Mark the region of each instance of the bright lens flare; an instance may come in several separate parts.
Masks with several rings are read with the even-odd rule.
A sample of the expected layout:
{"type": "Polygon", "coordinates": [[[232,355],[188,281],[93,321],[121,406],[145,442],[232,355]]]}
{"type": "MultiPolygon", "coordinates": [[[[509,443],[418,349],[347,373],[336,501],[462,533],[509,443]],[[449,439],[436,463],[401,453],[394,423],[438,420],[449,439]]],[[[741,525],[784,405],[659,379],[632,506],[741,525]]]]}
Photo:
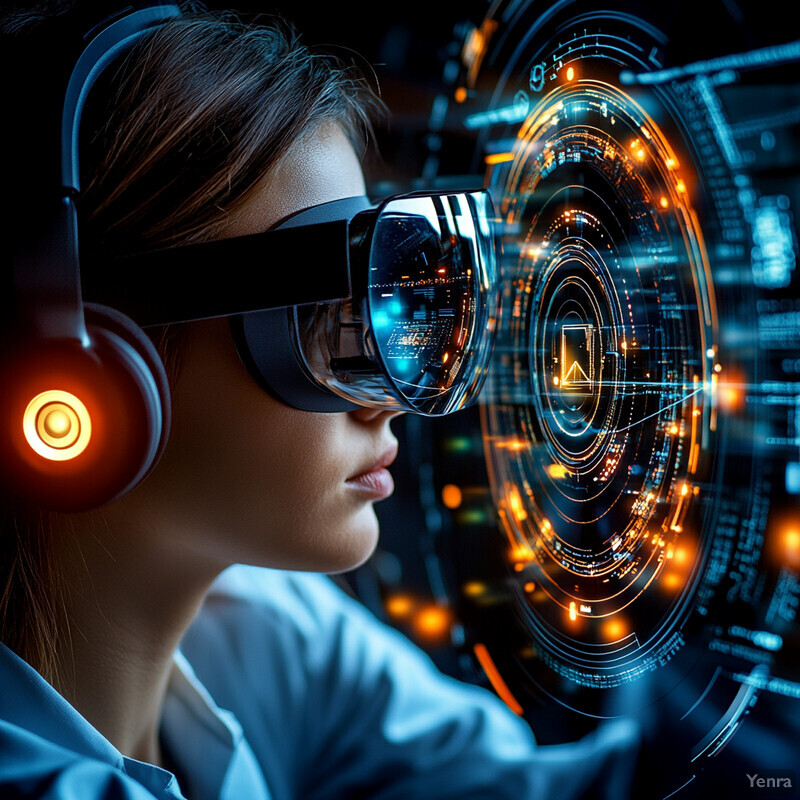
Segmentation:
{"type": "Polygon", "coordinates": [[[65,461],[73,459],[85,450],[91,438],[91,420],[85,405],[76,397],[70,393],[60,390],[49,390],[39,394],[30,401],[23,415],[23,432],[28,443],[35,452],[46,459],[54,461],[65,461]]]}

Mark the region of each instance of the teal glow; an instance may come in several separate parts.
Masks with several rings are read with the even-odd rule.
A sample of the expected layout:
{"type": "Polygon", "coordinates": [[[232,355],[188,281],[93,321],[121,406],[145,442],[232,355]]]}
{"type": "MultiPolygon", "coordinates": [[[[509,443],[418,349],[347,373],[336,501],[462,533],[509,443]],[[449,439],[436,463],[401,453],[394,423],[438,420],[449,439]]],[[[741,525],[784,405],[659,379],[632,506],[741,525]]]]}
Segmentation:
{"type": "Polygon", "coordinates": [[[389,315],[386,311],[377,311],[373,316],[373,324],[375,328],[380,329],[385,328],[391,325],[391,321],[389,315]]]}

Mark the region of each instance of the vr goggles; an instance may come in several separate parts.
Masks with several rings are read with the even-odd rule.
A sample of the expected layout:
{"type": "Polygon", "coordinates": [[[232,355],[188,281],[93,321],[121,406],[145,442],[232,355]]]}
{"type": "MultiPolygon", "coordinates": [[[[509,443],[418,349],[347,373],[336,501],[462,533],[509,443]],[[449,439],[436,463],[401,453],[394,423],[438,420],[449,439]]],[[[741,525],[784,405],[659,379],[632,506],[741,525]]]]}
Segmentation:
{"type": "Polygon", "coordinates": [[[169,384],[160,356],[140,327],[228,316],[241,359],[258,382],[285,403],[307,411],[334,412],[369,406],[436,416],[463,408],[476,398],[485,377],[498,315],[497,254],[490,199],[485,191],[418,193],[394,197],[373,208],[365,197],[349,198],[302,210],[268,232],[93,263],[80,248],[77,200],[80,196],[79,127],[84,102],[99,73],[149,31],[180,14],[177,5],[162,5],[126,12],[97,28],[72,68],[65,91],[59,134],[53,133],[61,173],[51,176],[21,231],[13,231],[4,260],[12,301],[0,339],[0,495],[64,512],[98,507],[129,492],[155,468],[169,438],[171,403],[169,384]]]}
{"type": "Polygon", "coordinates": [[[458,192],[414,193],[391,197],[373,208],[366,197],[345,198],[303,210],[263,233],[172,248],[122,259],[101,269],[86,265],[82,268],[85,299],[118,309],[143,326],[229,316],[239,356],[257,381],[279,400],[299,409],[320,412],[344,411],[363,406],[403,410],[429,416],[443,415],[467,406],[476,398],[485,377],[498,313],[497,254],[492,205],[486,190],[458,192]]]}

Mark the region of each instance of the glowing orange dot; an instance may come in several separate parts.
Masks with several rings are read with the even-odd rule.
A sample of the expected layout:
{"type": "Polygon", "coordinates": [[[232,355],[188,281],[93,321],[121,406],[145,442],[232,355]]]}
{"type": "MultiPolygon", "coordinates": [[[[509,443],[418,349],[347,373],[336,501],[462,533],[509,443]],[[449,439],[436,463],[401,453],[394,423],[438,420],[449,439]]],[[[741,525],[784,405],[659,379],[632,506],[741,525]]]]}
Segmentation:
{"type": "Polygon", "coordinates": [[[409,616],[414,606],[414,601],[407,595],[395,595],[388,598],[385,604],[386,611],[391,617],[398,618],[403,618],[409,616]]]}
{"type": "Polygon", "coordinates": [[[577,618],[577,614],[576,603],[572,600],[569,607],[569,617],[571,621],[575,621],[577,618]]]}
{"type": "Polygon", "coordinates": [[[526,565],[523,563],[517,563],[514,565],[514,569],[516,572],[520,572],[524,570],[526,565]]]}
{"type": "Polygon", "coordinates": [[[551,464],[546,467],[546,471],[549,477],[556,479],[562,479],[568,476],[568,471],[563,465],[559,464],[551,464]]]}
{"type": "Polygon", "coordinates": [[[619,619],[615,618],[611,618],[603,625],[603,633],[606,639],[610,641],[615,641],[621,639],[626,635],[627,631],[625,624],[619,619]]]}
{"type": "Polygon", "coordinates": [[[796,524],[796,515],[791,519],[777,523],[777,535],[776,539],[777,547],[777,555],[781,563],[795,570],[800,570],[800,525],[796,524]]]}
{"type": "Polygon", "coordinates": [[[680,587],[682,583],[680,576],[674,573],[669,573],[663,576],[662,582],[663,586],[668,589],[676,589],[680,587]]]}
{"type": "Polygon", "coordinates": [[[729,386],[725,386],[720,393],[719,398],[721,405],[728,409],[733,410],[740,408],[740,393],[734,388],[729,386]]]}
{"type": "Polygon", "coordinates": [[[467,91],[465,87],[458,87],[455,92],[455,99],[457,103],[462,103],[466,100],[467,96],[467,91]]]}
{"type": "Polygon", "coordinates": [[[573,67],[570,66],[567,70],[566,76],[568,81],[572,81],[574,77],[574,71],[573,67]]]}
{"type": "Polygon", "coordinates": [[[676,186],[677,191],[680,193],[684,193],[686,190],[686,185],[684,181],[682,180],[678,180],[676,186]]]}
{"type": "Polygon", "coordinates": [[[431,642],[442,641],[450,631],[452,620],[450,610],[433,604],[421,609],[414,618],[414,629],[418,638],[431,642]]]}
{"type": "Polygon", "coordinates": [[[675,435],[679,432],[677,431],[679,430],[677,425],[672,425],[669,430],[669,431],[671,435],[675,435]]]}
{"type": "Polygon", "coordinates": [[[442,489],[441,495],[443,504],[450,509],[456,509],[461,505],[463,497],[461,489],[457,486],[452,484],[447,484],[442,489]]]}
{"type": "Polygon", "coordinates": [[[661,207],[665,209],[669,207],[669,203],[668,199],[664,196],[663,195],[660,199],[659,203],[661,207]]]}
{"type": "Polygon", "coordinates": [[[535,583],[533,582],[527,582],[524,586],[524,590],[528,593],[534,592],[535,588],[535,583]]]}

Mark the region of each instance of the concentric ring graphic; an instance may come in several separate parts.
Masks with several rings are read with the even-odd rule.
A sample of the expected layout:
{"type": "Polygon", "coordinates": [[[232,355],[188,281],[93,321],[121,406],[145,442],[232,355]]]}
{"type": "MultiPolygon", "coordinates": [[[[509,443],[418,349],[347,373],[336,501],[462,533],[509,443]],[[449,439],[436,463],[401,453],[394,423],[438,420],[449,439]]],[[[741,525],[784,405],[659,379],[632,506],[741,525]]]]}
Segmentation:
{"type": "Polygon", "coordinates": [[[520,607],[542,658],[557,671],[587,685],[617,685],[668,659],[678,646],[674,634],[694,587],[697,535],[684,529],[684,520],[700,488],[695,478],[702,450],[714,428],[715,308],[703,238],[690,199],[690,178],[662,131],[633,98],[611,84],[586,79],[565,81],[532,108],[517,132],[507,170],[493,173],[504,229],[505,306],[499,356],[491,377],[491,403],[484,408],[483,423],[493,491],[508,540],[520,607]]]}
{"type": "MultiPolygon", "coordinates": [[[[763,758],[778,769],[795,758],[796,718],[790,702],[800,697],[797,654],[800,587],[800,278],[797,229],[797,122],[788,91],[800,72],[796,43],[753,34],[753,19],[714,12],[713,23],[727,19],[729,36],[710,37],[669,8],[622,1],[604,7],[580,0],[497,0],[482,19],[458,25],[442,71],[447,90],[431,106],[425,174],[439,186],[463,185],[466,173],[481,173],[493,196],[502,238],[502,310],[498,340],[479,414],[443,419],[438,442],[415,427],[426,523],[432,520],[419,554],[434,598],[448,597],[455,612],[452,640],[511,708],[545,731],[556,719],[633,715],[643,721],[652,762],[635,796],[660,798],[706,787],[707,775],[734,776],[744,756],[763,758]]],[[[405,552],[406,529],[399,527],[397,552],[405,552]]]]}

